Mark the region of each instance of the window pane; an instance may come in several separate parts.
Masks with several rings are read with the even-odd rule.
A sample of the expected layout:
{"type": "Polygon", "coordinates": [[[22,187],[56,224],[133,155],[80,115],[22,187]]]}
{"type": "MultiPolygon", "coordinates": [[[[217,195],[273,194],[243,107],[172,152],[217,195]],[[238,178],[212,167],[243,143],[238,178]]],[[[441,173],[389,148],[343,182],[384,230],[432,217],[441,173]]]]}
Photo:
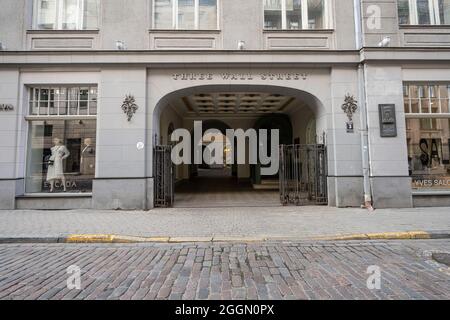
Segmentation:
{"type": "Polygon", "coordinates": [[[409,94],[409,86],[405,86],[403,87],[404,97],[404,109],[405,113],[411,113],[410,106],[411,100],[409,94]]]}
{"type": "Polygon", "coordinates": [[[407,119],[407,133],[408,155],[409,170],[413,180],[413,189],[419,189],[450,190],[450,154],[449,150],[450,136],[450,120],[446,119],[407,119]]]}
{"type": "Polygon", "coordinates": [[[440,24],[445,25],[449,25],[450,23],[450,0],[438,0],[438,7],[440,20],[440,24]]]}
{"type": "Polygon", "coordinates": [[[430,15],[430,13],[429,0],[417,0],[418,21],[418,23],[421,25],[427,25],[431,24],[430,15]]]}
{"type": "Polygon", "coordinates": [[[410,15],[409,0],[398,0],[398,10],[399,24],[410,24],[410,15]]]}
{"type": "Polygon", "coordinates": [[[302,15],[301,0],[287,0],[286,2],[287,26],[288,29],[302,29],[302,15]]]}
{"type": "Polygon", "coordinates": [[[35,19],[36,19],[38,29],[57,29],[56,22],[56,0],[38,0],[37,3],[37,8],[34,8],[35,19]]]}
{"type": "Polygon", "coordinates": [[[202,29],[208,30],[209,29],[217,29],[217,0],[200,0],[199,3],[199,28],[202,29]]]}
{"type": "Polygon", "coordinates": [[[62,0],[61,2],[63,7],[62,18],[62,29],[72,30],[79,29],[80,29],[80,12],[79,1],[77,0],[62,0]]]}
{"type": "Polygon", "coordinates": [[[154,18],[154,25],[156,29],[171,29],[174,27],[173,22],[173,11],[172,13],[173,7],[172,0],[155,0],[154,3],[154,11],[155,9],[154,18]]]}
{"type": "Polygon", "coordinates": [[[265,29],[282,29],[282,7],[281,0],[264,0],[264,19],[265,29]]]}
{"type": "Polygon", "coordinates": [[[57,106],[58,108],[57,102],[55,102],[57,98],[56,93],[57,90],[60,90],[58,89],[53,88],[49,90],[50,94],[49,109],[49,115],[57,115],[58,113],[57,106]]]}
{"type": "Polygon", "coordinates": [[[68,92],[66,88],[62,87],[63,88],[59,88],[56,95],[59,102],[58,104],[59,106],[59,115],[67,115],[68,102],[68,92]]]}
{"type": "Polygon", "coordinates": [[[92,192],[92,181],[95,175],[96,120],[70,120],[66,121],[62,120],[53,120],[51,121],[30,121],[30,134],[28,148],[26,188],[26,193],[71,192],[92,192]]]}
{"type": "Polygon", "coordinates": [[[440,109],[439,92],[439,86],[437,85],[432,85],[434,86],[430,86],[431,110],[432,113],[440,113],[440,109]]]}
{"type": "Polygon", "coordinates": [[[91,30],[93,29],[97,29],[98,27],[98,0],[85,0],[84,4],[83,21],[83,29],[91,30]]]}
{"type": "Polygon", "coordinates": [[[48,115],[48,109],[49,93],[49,89],[40,89],[39,92],[39,115],[48,115]]]}
{"type": "Polygon", "coordinates": [[[79,88],[74,88],[69,88],[68,94],[69,96],[69,114],[72,115],[77,115],[78,113],[78,103],[79,95],[78,97],[79,92],[79,88]]]}
{"type": "Polygon", "coordinates": [[[308,0],[308,28],[311,29],[324,29],[325,27],[324,14],[324,0],[308,0]]]}
{"type": "Polygon", "coordinates": [[[442,85],[441,87],[440,85],[440,93],[441,105],[442,113],[449,113],[449,94],[450,86],[446,85],[442,85]]]}
{"type": "Polygon", "coordinates": [[[421,113],[430,113],[430,98],[429,100],[430,95],[430,91],[429,86],[419,86],[419,92],[421,108],[421,113]]]}
{"type": "Polygon", "coordinates": [[[79,115],[87,115],[88,113],[88,104],[89,92],[89,88],[81,88],[80,91],[80,102],[79,115]]]}
{"type": "Polygon", "coordinates": [[[178,0],[178,28],[181,29],[195,29],[195,5],[194,0],[178,0]]]}

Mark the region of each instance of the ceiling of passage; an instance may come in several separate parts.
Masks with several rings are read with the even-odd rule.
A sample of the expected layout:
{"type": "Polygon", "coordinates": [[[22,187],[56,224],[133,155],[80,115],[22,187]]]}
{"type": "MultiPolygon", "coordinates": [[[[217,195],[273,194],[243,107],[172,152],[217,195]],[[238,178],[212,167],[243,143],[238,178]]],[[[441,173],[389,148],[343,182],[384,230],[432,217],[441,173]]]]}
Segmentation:
{"type": "Polygon", "coordinates": [[[176,103],[178,111],[179,107],[184,108],[182,113],[186,115],[198,116],[220,115],[246,115],[265,114],[286,112],[288,108],[296,98],[276,94],[264,93],[248,93],[242,92],[224,93],[220,93],[197,94],[181,98],[176,103]]]}

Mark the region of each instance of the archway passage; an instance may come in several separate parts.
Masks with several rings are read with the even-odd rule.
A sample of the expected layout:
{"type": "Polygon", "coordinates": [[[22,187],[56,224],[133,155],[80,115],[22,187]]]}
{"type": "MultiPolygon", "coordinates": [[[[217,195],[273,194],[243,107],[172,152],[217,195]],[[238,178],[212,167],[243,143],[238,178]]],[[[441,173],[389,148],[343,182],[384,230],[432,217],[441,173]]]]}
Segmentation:
{"type": "MultiPolygon", "coordinates": [[[[313,103],[320,104],[307,94],[296,93],[291,95],[272,88],[259,86],[254,88],[247,86],[244,91],[229,86],[221,88],[214,85],[214,91],[210,88],[205,88],[204,92],[195,87],[190,91],[177,92],[163,99],[159,115],[159,143],[163,145],[173,144],[170,135],[173,129],[185,129],[192,133],[192,158],[195,154],[194,147],[200,143],[204,149],[212,142],[222,142],[223,148],[224,164],[184,164],[174,167],[175,185],[175,207],[207,207],[280,206],[279,174],[262,175],[262,169],[268,166],[260,163],[252,164],[248,161],[244,164],[236,164],[236,148],[230,150],[228,146],[237,142],[227,140],[226,133],[228,129],[241,129],[245,132],[250,129],[255,129],[257,133],[261,129],[269,130],[268,157],[272,156],[271,151],[270,130],[280,130],[280,144],[286,145],[299,144],[313,144],[317,142],[316,135],[311,133],[311,127],[316,128],[316,115],[314,111],[320,108],[313,103]],[[197,121],[202,121],[202,141],[194,141],[193,132],[197,121]],[[216,128],[216,134],[212,139],[207,133],[216,128]]],[[[251,148],[247,140],[245,147],[247,160],[249,160],[251,148]]],[[[257,146],[258,152],[260,147],[259,142],[257,146]]]]}

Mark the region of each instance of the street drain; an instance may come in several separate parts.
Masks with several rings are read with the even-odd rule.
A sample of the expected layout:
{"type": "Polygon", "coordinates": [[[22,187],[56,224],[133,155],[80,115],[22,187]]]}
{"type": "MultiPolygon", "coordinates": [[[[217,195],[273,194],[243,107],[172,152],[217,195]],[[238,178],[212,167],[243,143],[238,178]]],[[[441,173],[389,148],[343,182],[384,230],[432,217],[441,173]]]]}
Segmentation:
{"type": "Polygon", "coordinates": [[[449,267],[450,267],[450,254],[448,253],[433,253],[432,255],[432,259],[441,264],[443,264],[449,267]]]}

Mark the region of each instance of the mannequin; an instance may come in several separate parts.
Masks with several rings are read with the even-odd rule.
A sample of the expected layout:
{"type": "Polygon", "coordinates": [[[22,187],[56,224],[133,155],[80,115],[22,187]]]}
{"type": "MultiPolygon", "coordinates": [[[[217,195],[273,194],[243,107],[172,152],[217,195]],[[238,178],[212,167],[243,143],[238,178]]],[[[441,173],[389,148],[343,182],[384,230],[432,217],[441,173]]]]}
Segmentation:
{"type": "Polygon", "coordinates": [[[64,192],[66,192],[66,180],[64,175],[63,160],[67,159],[70,155],[70,153],[66,147],[58,137],[53,140],[54,145],[51,149],[51,156],[49,159],[49,163],[47,175],[47,180],[50,184],[50,192],[54,192],[54,187],[55,181],[60,180],[63,184],[64,192]]]}
{"type": "Polygon", "coordinates": [[[85,139],[84,140],[84,146],[81,153],[81,162],[80,166],[81,170],[81,173],[86,175],[91,174],[92,174],[94,167],[94,161],[95,151],[93,146],[93,142],[91,138],[87,138],[85,139]]]}

